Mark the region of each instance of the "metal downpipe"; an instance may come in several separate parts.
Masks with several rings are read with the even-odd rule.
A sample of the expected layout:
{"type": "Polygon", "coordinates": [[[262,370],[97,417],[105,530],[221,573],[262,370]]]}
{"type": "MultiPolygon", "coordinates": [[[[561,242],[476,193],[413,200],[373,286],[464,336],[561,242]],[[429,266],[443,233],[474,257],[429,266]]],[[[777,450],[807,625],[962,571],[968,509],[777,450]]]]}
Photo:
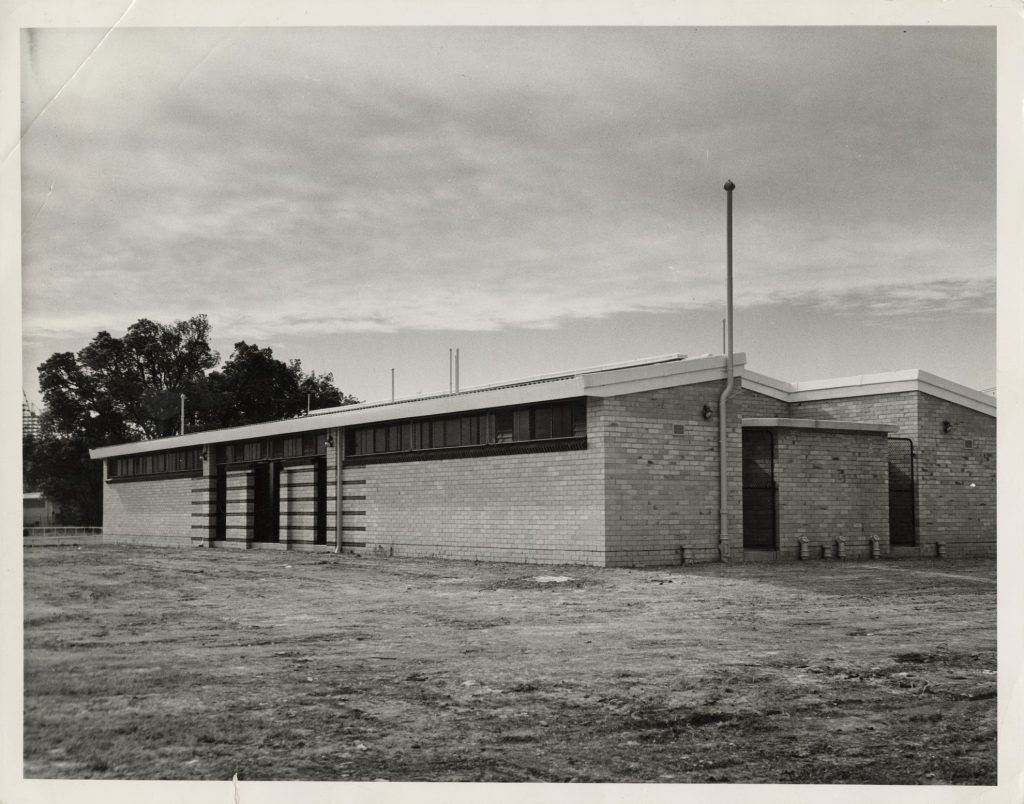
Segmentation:
{"type": "Polygon", "coordinates": [[[726,354],[727,382],[720,398],[719,409],[720,469],[719,532],[719,553],[721,562],[727,561],[729,549],[728,540],[728,472],[727,437],[727,401],[732,392],[734,381],[733,336],[732,223],[732,193],[736,185],[729,179],[724,186],[727,193],[727,283],[726,328],[726,354]]]}

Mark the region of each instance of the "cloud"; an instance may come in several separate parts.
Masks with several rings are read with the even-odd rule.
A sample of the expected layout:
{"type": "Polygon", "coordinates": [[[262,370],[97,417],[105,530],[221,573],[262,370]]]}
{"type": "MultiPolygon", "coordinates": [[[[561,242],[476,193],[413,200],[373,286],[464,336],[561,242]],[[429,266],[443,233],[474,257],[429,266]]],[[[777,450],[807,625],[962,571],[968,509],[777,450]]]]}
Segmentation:
{"type": "Polygon", "coordinates": [[[25,331],[30,338],[58,337],[79,327],[95,332],[106,321],[184,317],[201,310],[256,334],[547,328],[573,319],[718,306],[723,294],[723,179],[736,179],[737,304],[822,305],[870,316],[923,315],[991,308],[994,271],[994,47],[984,32],[869,30],[501,29],[127,30],[114,33],[56,102],[36,117],[69,67],[63,55],[74,37],[66,32],[36,31],[25,93],[24,198],[25,331]]]}

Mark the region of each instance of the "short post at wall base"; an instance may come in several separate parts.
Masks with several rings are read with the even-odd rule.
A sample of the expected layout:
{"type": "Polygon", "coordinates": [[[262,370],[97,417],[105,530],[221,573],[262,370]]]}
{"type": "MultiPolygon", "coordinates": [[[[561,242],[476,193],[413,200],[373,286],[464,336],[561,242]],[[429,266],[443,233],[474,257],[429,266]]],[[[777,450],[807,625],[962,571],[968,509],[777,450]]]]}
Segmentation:
{"type": "Polygon", "coordinates": [[[880,558],[880,538],[876,535],[869,536],[870,554],[871,559],[876,560],[880,558]]]}
{"type": "Polygon", "coordinates": [[[801,536],[798,541],[799,547],[799,560],[809,560],[809,539],[805,536],[801,536]]]}
{"type": "Polygon", "coordinates": [[[836,557],[839,559],[846,559],[846,542],[845,537],[840,537],[836,539],[836,557]]]}

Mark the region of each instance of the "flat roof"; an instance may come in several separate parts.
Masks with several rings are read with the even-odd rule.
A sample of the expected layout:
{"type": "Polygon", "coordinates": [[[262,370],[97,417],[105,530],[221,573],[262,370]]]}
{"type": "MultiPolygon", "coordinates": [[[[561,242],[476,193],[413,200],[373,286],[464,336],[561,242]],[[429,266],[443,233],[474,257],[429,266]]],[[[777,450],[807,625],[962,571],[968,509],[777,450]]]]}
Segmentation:
{"type": "MultiPolygon", "coordinates": [[[[679,353],[530,377],[451,392],[383,402],[371,402],[317,410],[299,417],[90,449],[90,456],[95,459],[307,432],[317,430],[466,412],[475,410],[554,401],[588,396],[608,397],[724,379],[726,375],[726,355],[706,355],[691,357],[679,353]]],[[[920,370],[915,370],[790,384],[746,369],[746,353],[734,353],[734,370],[741,387],[789,402],[919,390],[995,417],[995,398],[920,370]]]]}

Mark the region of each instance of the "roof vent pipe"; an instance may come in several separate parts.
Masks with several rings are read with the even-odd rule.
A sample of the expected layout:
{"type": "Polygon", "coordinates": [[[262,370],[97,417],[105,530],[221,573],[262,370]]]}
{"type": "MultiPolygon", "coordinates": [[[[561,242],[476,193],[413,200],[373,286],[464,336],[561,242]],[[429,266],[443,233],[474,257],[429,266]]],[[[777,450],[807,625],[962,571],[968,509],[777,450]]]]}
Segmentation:
{"type": "Polygon", "coordinates": [[[720,397],[719,412],[720,460],[720,509],[719,548],[720,558],[723,562],[728,560],[728,492],[727,488],[728,474],[727,443],[727,400],[732,392],[734,379],[733,350],[733,292],[732,269],[733,254],[732,245],[732,194],[736,185],[729,179],[724,186],[727,196],[727,293],[726,316],[726,351],[727,383],[720,397]]]}

